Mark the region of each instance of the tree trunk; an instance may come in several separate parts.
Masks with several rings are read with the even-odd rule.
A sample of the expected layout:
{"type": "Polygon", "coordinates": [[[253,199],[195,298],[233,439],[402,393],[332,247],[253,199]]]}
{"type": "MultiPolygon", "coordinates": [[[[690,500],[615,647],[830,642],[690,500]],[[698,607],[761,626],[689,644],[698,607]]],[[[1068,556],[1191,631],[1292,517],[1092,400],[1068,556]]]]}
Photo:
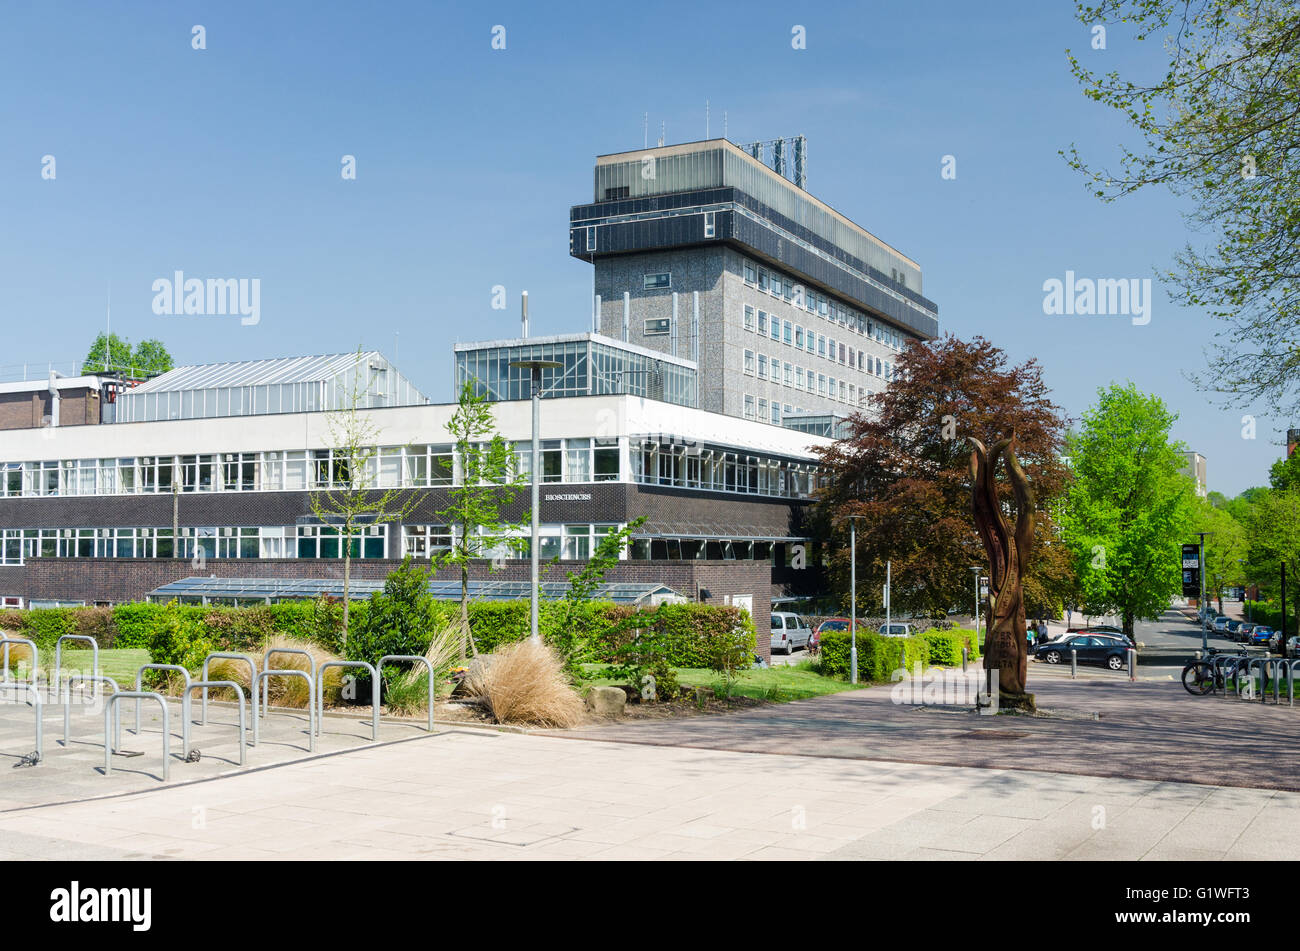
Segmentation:
{"type": "Polygon", "coordinates": [[[342,647],[345,654],[348,633],[350,601],[350,540],[345,542],[344,557],[343,613],[342,620],[342,647]]]}
{"type": "Polygon", "coordinates": [[[467,643],[469,628],[467,603],[468,605],[468,565],[462,561],[461,569],[460,638],[459,660],[463,664],[467,657],[467,643]]]}
{"type": "Polygon", "coordinates": [[[1134,634],[1135,618],[1133,612],[1129,610],[1125,610],[1122,615],[1122,629],[1126,637],[1132,638],[1134,634]]]}

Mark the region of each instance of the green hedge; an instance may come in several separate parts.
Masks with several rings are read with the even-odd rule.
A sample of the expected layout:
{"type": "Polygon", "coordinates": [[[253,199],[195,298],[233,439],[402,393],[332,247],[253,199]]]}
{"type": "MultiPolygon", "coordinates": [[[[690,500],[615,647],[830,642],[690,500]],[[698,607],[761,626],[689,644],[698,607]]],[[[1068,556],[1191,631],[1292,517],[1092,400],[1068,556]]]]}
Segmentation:
{"type": "MultiPolygon", "coordinates": [[[[923,669],[933,665],[954,667],[961,664],[963,646],[971,647],[971,657],[979,656],[973,631],[961,630],[942,631],[932,629],[920,634],[905,638],[883,636],[874,632],[859,630],[857,636],[859,680],[889,682],[893,672],[901,668],[911,671],[918,662],[923,669]]],[[[848,631],[828,631],[823,633],[820,644],[820,664],[823,673],[834,676],[848,676],[850,668],[850,635],[848,631]]]]}
{"type": "MultiPolygon", "coordinates": [[[[341,646],[342,606],[338,600],[328,599],[239,608],[171,604],[131,603],[111,608],[69,608],[0,611],[0,627],[32,639],[41,651],[50,651],[61,634],[90,634],[102,647],[148,649],[155,663],[181,663],[200,650],[257,651],[271,636],[280,635],[311,641],[337,653],[341,646]]],[[[542,601],[539,613],[540,634],[550,643],[572,645],[585,662],[613,662],[617,649],[634,638],[638,630],[622,623],[638,612],[657,627],[667,644],[669,664],[676,667],[708,667],[716,657],[715,639],[744,623],[745,613],[738,608],[687,603],[640,609],[604,602],[542,601]],[[611,638],[607,633],[618,625],[621,630],[611,638]]],[[[354,601],[350,608],[349,656],[365,660],[391,653],[423,654],[429,645],[429,634],[420,630],[387,625],[373,632],[367,623],[371,601],[354,601]]],[[[499,647],[526,639],[530,632],[530,606],[527,600],[471,602],[468,613],[478,651],[490,653],[499,647]]],[[[429,625],[452,624],[459,618],[459,602],[435,600],[428,611],[429,625]]]]}

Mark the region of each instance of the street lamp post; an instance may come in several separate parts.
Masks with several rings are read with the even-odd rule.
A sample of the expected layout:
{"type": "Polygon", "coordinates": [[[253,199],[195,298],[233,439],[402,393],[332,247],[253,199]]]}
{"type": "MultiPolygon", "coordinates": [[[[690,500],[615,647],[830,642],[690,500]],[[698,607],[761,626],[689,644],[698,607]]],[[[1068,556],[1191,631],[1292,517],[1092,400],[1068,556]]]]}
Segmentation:
{"type": "Polygon", "coordinates": [[[974,586],[975,620],[975,628],[976,642],[978,647],[980,624],[980,606],[979,585],[981,566],[971,566],[970,570],[973,572],[974,586]]]}
{"type": "Polygon", "coordinates": [[[858,684],[858,658],[856,644],[856,521],[864,516],[847,516],[850,522],[851,544],[851,619],[850,626],[851,640],[850,663],[850,679],[852,684],[858,684]]]}
{"type": "Polygon", "coordinates": [[[562,367],[562,363],[546,360],[523,360],[510,362],[510,367],[531,370],[532,430],[531,459],[531,526],[530,549],[531,571],[530,610],[530,630],[532,643],[540,643],[539,626],[539,550],[540,546],[539,531],[539,462],[540,448],[539,441],[541,378],[543,369],[562,367]]]}

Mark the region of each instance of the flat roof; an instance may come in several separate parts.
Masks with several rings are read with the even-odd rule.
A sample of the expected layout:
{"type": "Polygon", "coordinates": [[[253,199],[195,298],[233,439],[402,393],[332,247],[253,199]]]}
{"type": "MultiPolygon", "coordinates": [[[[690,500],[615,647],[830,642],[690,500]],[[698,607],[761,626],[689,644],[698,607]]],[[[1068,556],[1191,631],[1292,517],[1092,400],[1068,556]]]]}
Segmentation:
{"type": "Polygon", "coordinates": [[[807,190],[801,188],[725,137],[677,144],[631,150],[617,153],[609,153],[597,156],[597,166],[633,161],[635,157],[650,154],[661,156],[688,154],[715,148],[727,148],[745,159],[754,167],[761,170],[775,182],[783,185],[841,221],[884,249],[921,271],[919,263],[858,224],[807,190]]]}
{"type": "MultiPolygon", "coordinates": [[[[322,595],[342,597],[343,579],[319,578],[294,579],[255,577],[229,577],[225,578],[193,576],[163,585],[148,593],[148,599],[167,599],[183,597],[198,597],[232,599],[313,599],[322,595]]],[[[682,597],[674,589],[658,583],[607,583],[598,587],[593,594],[594,599],[626,604],[637,604],[656,596],[682,597]]],[[[469,595],[474,600],[518,600],[529,597],[531,587],[528,581],[470,580],[469,595]]],[[[458,600],[462,594],[459,580],[429,581],[428,588],[433,597],[440,600],[458,600]]],[[[383,589],[384,581],[354,579],[349,584],[351,600],[362,600],[383,589]]],[[[562,597],[570,590],[567,583],[545,582],[540,585],[542,596],[553,599],[562,597]]]]}
{"type": "Polygon", "coordinates": [[[654,359],[677,364],[690,369],[698,369],[698,364],[694,361],[596,333],[585,333],[553,335],[541,337],[511,338],[487,341],[461,342],[454,343],[454,352],[467,352],[485,349],[502,348],[509,348],[591,341],[654,359]]]}

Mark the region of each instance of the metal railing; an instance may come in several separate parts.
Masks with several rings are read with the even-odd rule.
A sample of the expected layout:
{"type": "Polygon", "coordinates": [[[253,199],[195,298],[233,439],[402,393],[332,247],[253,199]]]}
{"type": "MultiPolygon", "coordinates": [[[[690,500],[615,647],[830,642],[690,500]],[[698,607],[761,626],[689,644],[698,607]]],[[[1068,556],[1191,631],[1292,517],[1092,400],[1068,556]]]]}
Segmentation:
{"type": "Polygon", "coordinates": [[[43,721],[42,700],[39,688],[35,682],[5,681],[0,683],[0,689],[23,689],[29,691],[34,712],[35,724],[35,744],[34,759],[24,758],[31,765],[39,765],[43,760],[43,721]]]}
{"type": "Polygon", "coordinates": [[[319,736],[324,716],[324,697],[325,681],[324,674],[327,669],[338,668],[360,667],[365,669],[370,673],[372,680],[372,742],[378,740],[380,700],[379,676],[375,667],[367,662],[359,661],[329,661],[319,666],[316,685],[317,689],[317,702],[316,731],[319,736]]]}
{"type": "Polygon", "coordinates": [[[382,673],[384,664],[389,661],[400,661],[424,664],[428,672],[427,731],[431,733],[434,731],[434,703],[436,686],[434,673],[431,663],[428,658],[421,655],[385,655],[374,665],[378,673],[375,681],[374,696],[377,704],[381,701],[382,693],[382,673]]]}
{"type": "MultiPolygon", "coordinates": [[[[135,689],[132,694],[143,694],[143,674],[145,670],[165,670],[181,674],[187,687],[192,682],[188,671],[184,666],[169,664],[151,664],[142,665],[137,672],[135,682],[135,689]]],[[[136,702],[136,720],[134,733],[138,736],[141,730],[141,704],[136,702]]],[[[182,715],[187,721],[189,718],[189,703],[187,692],[182,698],[182,715]]]]}
{"type": "Polygon", "coordinates": [[[104,714],[105,748],[105,776],[111,775],[112,768],[111,761],[113,751],[111,747],[113,738],[110,733],[110,716],[122,699],[135,699],[138,714],[141,700],[150,699],[158,700],[162,713],[162,733],[163,755],[162,781],[167,782],[169,775],[169,744],[170,736],[168,707],[164,696],[156,692],[132,691],[114,693],[107,699],[104,714]]]}
{"type": "MultiPolygon", "coordinates": [[[[247,725],[245,715],[245,697],[242,689],[238,683],[229,680],[209,681],[205,680],[188,683],[184,690],[183,699],[188,700],[190,692],[197,689],[203,689],[205,700],[209,687],[228,687],[236,692],[239,720],[238,732],[239,752],[239,765],[244,766],[246,762],[247,725]]],[[[190,762],[190,720],[187,716],[183,720],[182,736],[183,742],[183,761],[190,762]]],[[[206,713],[202,724],[206,726],[206,713]]]]}
{"type": "MultiPolygon", "coordinates": [[[[79,681],[85,683],[91,682],[107,684],[112,686],[114,694],[121,692],[121,688],[114,679],[108,676],[96,674],[92,675],[72,674],[63,683],[63,746],[66,750],[69,744],[70,730],[71,691],[72,684],[79,681]]],[[[115,747],[120,743],[120,709],[118,707],[114,725],[115,747]]]]}
{"type": "MultiPolygon", "coordinates": [[[[243,660],[249,666],[249,680],[250,688],[256,678],[257,670],[256,662],[251,656],[239,653],[223,652],[208,653],[203,662],[202,669],[202,681],[209,681],[210,662],[215,659],[243,660]]],[[[204,688],[201,699],[201,712],[200,725],[206,725],[208,702],[208,689],[204,688]]]]}
{"type": "Polygon", "coordinates": [[[39,666],[39,650],[31,639],[18,637],[2,637],[0,643],[3,647],[2,664],[2,682],[10,682],[10,645],[19,645],[26,646],[30,652],[31,662],[31,669],[30,682],[36,685],[39,666]]]}
{"type": "Polygon", "coordinates": [[[93,676],[99,673],[98,659],[98,643],[94,638],[86,635],[66,634],[61,636],[56,640],[54,668],[49,677],[49,689],[51,700],[57,700],[61,668],[61,655],[62,643],[69,640],[90,643],[92,652],[92,668],[90,672],[93,676]]]}
{"type": "MultiPolygon", "coordinates": [[[[256,707],[256,695],[259,687],[266,688],[270,677],[279,676],[301,677],[306,680],[308,691],[308,733],[309,751],[314,753],[316,728],[315,723],[315,706],[312,702],[314,691],[314,678],[305,671],[294,669],[270,670],[261,671],[253,685],[253,745],[257,747],[259,740],[259,716],[256,707]]],[[[267,716],[266,703],[264,705],[261,716],[267,716]]],[[[268,696],[264,691],[264,697],[268,696]]]]}
{"type": "MultiPolygon", "coordinates": [[[[309,667],[309,683],[314,684],[317,678],[316,663],[311,653],[303,649],[291,648],[272,648],[263,654],[263,673],[270,672],[271,668],[269,662],[271,657],[277,654],[292,654],[306,657],[309,667]]],[[[265,716],[269,705],[269,682],[263,681],[262,715],[265,716]]],[[[311,706],[311,694],[309,690],[309,709],[311,706]]],[[[254,710],[254,718],[256,721],[256,710],[254,710]]]]}

